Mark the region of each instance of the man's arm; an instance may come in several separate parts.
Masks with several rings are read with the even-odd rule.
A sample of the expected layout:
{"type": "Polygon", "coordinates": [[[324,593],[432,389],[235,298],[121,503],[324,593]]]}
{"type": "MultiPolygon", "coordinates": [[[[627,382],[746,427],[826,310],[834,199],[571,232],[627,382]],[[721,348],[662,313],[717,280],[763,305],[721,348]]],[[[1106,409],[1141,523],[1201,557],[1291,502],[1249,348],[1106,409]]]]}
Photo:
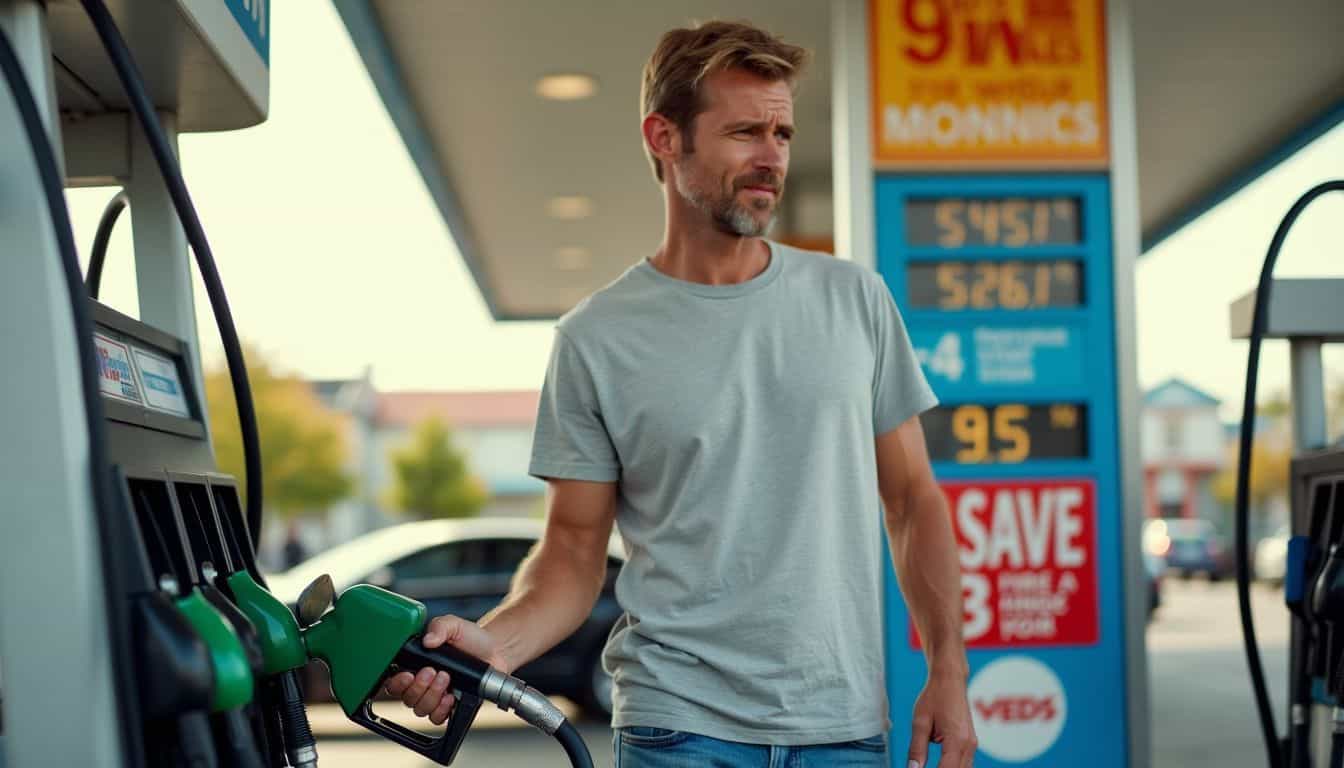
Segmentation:
{"type": "MultiPolygon", "coordinates": [[[[456,616],[438,616],[429,623],[422,642],[429,649],[446,643],[485,661],[507,675],[550,649],[571,634],[589,616],[606,579],[607,545],[615,518],[617,483],[549,479],[547,523],[541,541],[521,564],[504,601],[476,624],[456,616]]],[[[456,702],[450,691],[449,674],[426,668],[414,675],[404,671],[389,679],[386,690],[422,716],[439,725],[449,717],[456,702]]]]}
{"type": "Polygon", "coordinates": [[[522,563],[503,602],[478,622],[494,638],[503,670],[509,673],[538,657],[570,635],[587,619],[604,585],[607,572],[607,551],[616,513],[616,483],[550,479],[548,483],[548,509],[546,529],[541,542],[522,563]]]}
{"type": "Polygon", "coordinates": [[[959,768],[970,766],[977,746],[965,693],[968,669],[962,632],[962,594],[958,552],[945,499],[932,473],[921,425],[916,416],[875,439],[879,487],[885,510],[884,520],[898,582],[921,639],[929,669],[928,683],[916,703],[909,759],[924,766],[929,740],[941,743],[943,750],[940,767],[959,768]]]}

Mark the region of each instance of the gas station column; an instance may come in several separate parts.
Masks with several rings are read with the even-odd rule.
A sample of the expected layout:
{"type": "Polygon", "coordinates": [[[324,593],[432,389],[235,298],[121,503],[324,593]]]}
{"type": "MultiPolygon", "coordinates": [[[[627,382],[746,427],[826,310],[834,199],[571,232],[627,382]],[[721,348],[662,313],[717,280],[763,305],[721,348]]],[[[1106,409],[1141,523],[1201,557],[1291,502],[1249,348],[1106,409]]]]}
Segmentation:
{"type": "MultiPolygon", "coordinates": [[[[948,502],[960,550],[971,707],[980,743],[976,766],[1146,766],[1150,763],[1145,645],[1147,587],[1139,546],[1143,481],[1138,456],[1139,402],[1135,375],[1133,269],[1140,249],[1128,0],[840,0],[834,4],[836,239],[838,253],[876,268],[892,291],[940,405],[922,417],[930,456],[948,502]]],[[[919,640],[889,568],[885,610],[887,680],[896,734],[905,733],[926,672],[919,640]]],[[[904,750],[896,749],[892,764],[904,766],[904,750]]]]}

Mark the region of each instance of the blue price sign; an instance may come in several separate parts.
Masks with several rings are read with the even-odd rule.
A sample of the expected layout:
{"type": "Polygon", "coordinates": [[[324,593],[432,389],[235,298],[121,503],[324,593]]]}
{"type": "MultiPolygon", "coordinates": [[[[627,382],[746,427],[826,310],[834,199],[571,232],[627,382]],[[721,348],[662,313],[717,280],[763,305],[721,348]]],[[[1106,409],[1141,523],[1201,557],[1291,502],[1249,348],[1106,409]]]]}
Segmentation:
{"type": "MultiPolygon", "coordinates": [[[[972,668],[969,693],[981,747],[976,766],[1075,765],[1115,768],[1127,765],[1125,639],[1109,184],[1105,175],[1054,175],[879,176],[875,185],[877,266],[900,305],[922,368],[942,404],[922,417],[931,458],[949,501],[962,567],[967,648],[972,668]]],[[[889,574],[887,621],[888,681],[894,721],[907,720],[925,673],[917,636],[889,574]]]]}

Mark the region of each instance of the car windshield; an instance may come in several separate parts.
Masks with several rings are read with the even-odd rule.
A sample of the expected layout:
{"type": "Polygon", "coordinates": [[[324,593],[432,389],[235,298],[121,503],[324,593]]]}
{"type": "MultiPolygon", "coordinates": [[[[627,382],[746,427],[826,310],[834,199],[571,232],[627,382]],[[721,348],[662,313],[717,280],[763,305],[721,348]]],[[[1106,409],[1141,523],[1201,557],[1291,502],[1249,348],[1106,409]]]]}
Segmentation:
{"type": "MultiPolygon", "coordinates": [[[[284,585],[295,592],[324,573],[331,575],[339,588],[344,581],[362,577],[388,563],[393,551],[400,554],[407,537],[407,531],[395,526],[364,535],[331,548],[312,557],[287,570],[268,576],[268,581],[284,585]]],[[[273,591],[280,591],[273,586],[273,591]]]]}

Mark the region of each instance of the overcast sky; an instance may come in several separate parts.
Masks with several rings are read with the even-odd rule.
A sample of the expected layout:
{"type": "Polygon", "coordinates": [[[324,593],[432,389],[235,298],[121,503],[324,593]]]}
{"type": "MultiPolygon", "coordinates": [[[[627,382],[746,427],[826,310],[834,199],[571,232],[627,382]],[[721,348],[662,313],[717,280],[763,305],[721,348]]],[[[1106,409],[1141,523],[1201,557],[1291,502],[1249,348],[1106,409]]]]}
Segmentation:
{"type": "MultiPolygon", "coordinates": [[[[276,3],[273,7],[270,119],[258,127],[236,132],[184,136],[180,142],[185,174],[217,258],[240,334],[300,375],[315,378],[355,377],[368,365],[379,389],[509,389],[539,387],[552,339],[551,323],[494,323],[379,100],[336,13],[328,3],[276,3]]],[[[1227,304],[1252,287],[1273,230],[1295,197],[1320,180],[1344,177],[1344,128],[1340,126],[1152,251],[1137,268],[1139,382],[1144,388],[1178,375],[1224,400],[1224,418],[1237,417],[1244,378],[1246,344],[1228,340],[1227,304]]],[[[1278,275],[1344,275],[1344,194],[1318,202],[1301,220],[1288,242],[1278,275]]],[[[128,224],[123,221],[114,238],[103,283],[103,300],[129,314],[137,315],[128,224]]],[[[87,189],[68,192],[80,251],[86,259],[98,217],[112,189],[87,189]]],[[[1273,342],[1262,357],[1261,393],[1287,388],[1287,347],[1273,342]]],[[[218,339],[199,280],[196,295],[203,352],[207,366],[220,359],[218,339]]],[[[1344,352],[1332,348],[1327,355],[1327,377],[1344,379],[1344,352]]]]}

